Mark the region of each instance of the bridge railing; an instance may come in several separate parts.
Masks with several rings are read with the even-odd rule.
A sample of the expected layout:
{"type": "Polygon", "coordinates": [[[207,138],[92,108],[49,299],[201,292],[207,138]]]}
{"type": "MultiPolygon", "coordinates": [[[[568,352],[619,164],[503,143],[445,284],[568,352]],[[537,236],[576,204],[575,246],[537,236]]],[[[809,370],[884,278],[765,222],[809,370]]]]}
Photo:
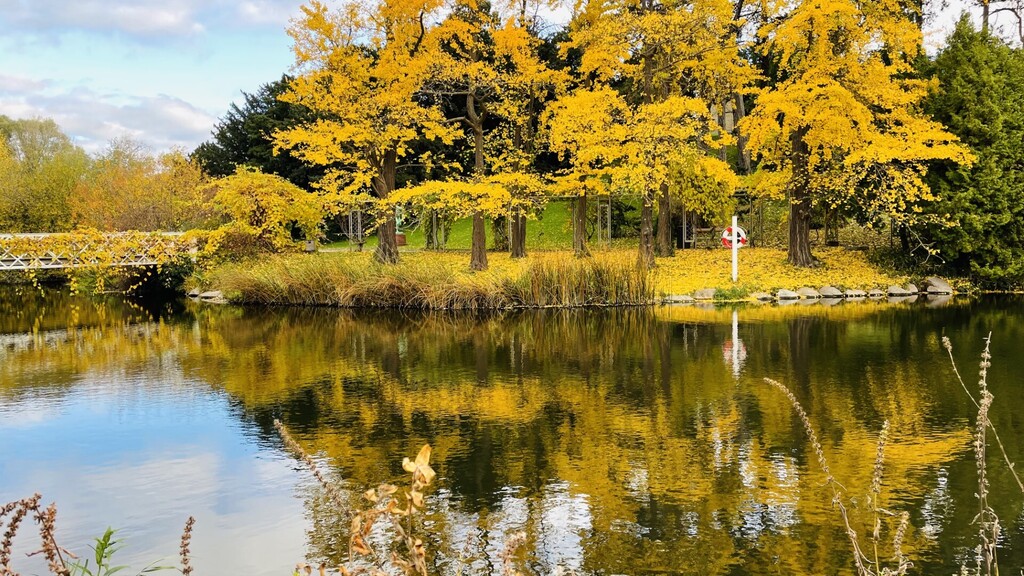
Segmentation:
{"type": "Polygon", "coordinates": [[[188,238],[187,233],[163,232],[126,232],[104,233],[93,231],[75,231],[66,233],[38,234],[0,234],[0,271],[46,270],[72,268],[150,266],[163,264],[183,255],[196,253],[196,241],[188,238]]]}

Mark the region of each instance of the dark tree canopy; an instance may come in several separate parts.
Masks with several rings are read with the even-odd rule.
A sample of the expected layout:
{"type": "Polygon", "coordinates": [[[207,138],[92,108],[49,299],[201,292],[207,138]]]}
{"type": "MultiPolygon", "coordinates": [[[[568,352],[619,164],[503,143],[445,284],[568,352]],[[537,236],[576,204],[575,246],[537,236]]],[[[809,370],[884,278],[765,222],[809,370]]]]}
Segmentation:
{"type": "Polygon", "coordinates": [[[273,135],[275,131],[295,126],[311,117],[309,110],[301,106],[281,101],[277,98],[285,91],[292,79],[289,75],[283,75],[281,79],[261,86],[255,94],[243,93],[244,101],[241,106],[233,103],[228,111],[213,130],[213,138],[197,147],[193,155],[210,175],[219,177],[234,174],[237,166],[244,165],[259,168],[262,172],[278,175],[301,187],[308,189],[323,173],[322,167],[311,166],[295,158],[287,151],[282,151],[275,155],[273,149],[273,135]]]}
{"type": "Polygon", "coordinates": [[[1020,286],[1024,280],[1024,54],[989,34],[975,30],[967,18],[960,20],[947,45],[927,67],[927,72],[938,78],[941,87],[925,101],[926,110],[970,147],[978,160],[970,167],[943,163],[932,167],[929,176],[930,185],[940,200],[930,208],[937,216],[953,221],[953,226],[930,225],[923,232],[925,242],[934,244],[950,272],[969,275],[990,286],[1020,286]]]}

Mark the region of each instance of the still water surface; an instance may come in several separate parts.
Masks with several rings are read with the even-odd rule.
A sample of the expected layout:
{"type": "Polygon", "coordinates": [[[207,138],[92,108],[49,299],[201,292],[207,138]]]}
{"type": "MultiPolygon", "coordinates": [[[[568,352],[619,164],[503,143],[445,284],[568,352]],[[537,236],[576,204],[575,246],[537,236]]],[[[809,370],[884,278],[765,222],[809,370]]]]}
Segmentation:
{"type": "MultiPolygon", "coordinates": [[[[0,293],[0,504],[38,491],[59,505],[58,534],[64,546],[80,551],[109,525],[120,529],[127,546],[118,557],[138,568],[161,557],[173,564],[180,530],[188,514],[197,517],[192,549],[198,574],[287,575],[298,560],[339,562],[347,542],[343,524],[329,512],[317,484],[275,436],[271,422],[278,417],[329,469],[353,501],[369,486],[402,479],[401,458],[430,442],[439,478],[430,494],[429,545],[438,572],[454,571],[454,559],[469,543],[471,574],[500,571],[498,557],[507,534],[524,529],[529,535],[523,566],[531,573],[549,573],[558,566],[584,573],[851,574],[850,549],[803,430],[786,399],[761,379],[768,376],[790,385],[816,427],[833,473],[851,497],[852,520],[866,543],[872,518],[866,506],[879,428],[891,421],[880,505],[912,514],[906,546],[918,574],[951,574],[975,544],[976,470],[969,438],[976,410],[953,374],[940,337],[949,336],[968,386],[976,392],[977,361],[986,335],[992,331],[992,415],[1011,459],[1024,462],[1024,298],[959,299],[942,308],[872,303],[735,309],[738,337],[733,341],[733,309],[662,308],[651,311],[543,312],[491,316],[378,314],[327,310],[218,308],[178,302],[153,305],[11,290],[0,293]]],[[[994,451],[989,459],[993,500],[1005,527],[1000,552],[1003,572],[1016,574],[1024,563],[1024,499],[994,451]]],[[[35,543],[25,534],[15,542],[19,552],[35,550],[35,543]]],[[[19,559],[25,571],[44,571],[30,560],[19,559]]]]}

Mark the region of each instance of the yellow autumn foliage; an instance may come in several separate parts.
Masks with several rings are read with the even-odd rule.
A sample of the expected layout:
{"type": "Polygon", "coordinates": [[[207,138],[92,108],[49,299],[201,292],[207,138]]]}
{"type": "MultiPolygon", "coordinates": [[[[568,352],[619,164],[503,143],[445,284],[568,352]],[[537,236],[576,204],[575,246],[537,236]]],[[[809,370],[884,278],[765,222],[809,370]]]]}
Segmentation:
{"type": "Polygon", "coordinates": [[[317,120],[275,133],[275,148],[288,150],[310,164],[328,166],[327,175],[319,184],[328,194],[329,206],[340,208],[359,201],[370,188],[381,199],[393,190],[396,162],[410,152],[411,143],[421,137],[436,138],[450,144],[455,134],[437,107],[423,104],[416,99],[427,69],[419,51],[426,35],[422,22],[441,8],[443,0],[409,0],[401,2],[349,2],[334,10],[318,0],[313,0],[301,7],[301,16],[294,20],[288,31],[294,41],[295,67],[298,73],[282,100],[309,108],[316,113],[317,120]]]}
{"type": "Polygon", "coordinates": [[[907,4],[890,0],[872,0],[867,2],[806,0],[797,3],[767,2],[767,22],[758,29],[763,52],[775,59],[782,79],[758,94],[756,106],[739,127],[749,139],[749,149],[761,160],[758,172],[751,181],[753,191],[775,197],[790,194],[802,222],[810,216],[804,200],[833,208],[850,204],[870,219],[886,215],[901,223],[914,221],[921,209],[919,203],[934,199],[923,179],[929,161],[946,160],[965,165],[973,160],[971,152],[940,124],[924,116],[918,105],[928,92],[928,82],[917,77],[911,61],[921,52],[922,32],[911,22],[907,4]]]}
{"type": "Polygon", "coordinates": [[[292,244],[293,228],[300,229],[306,239],[316,239],[319,235],[319,227],[322,221],[323,205],[321,198],[302,189],[276,175],[266,174],[252,168],[240,166],[234,175],[212,181],[208,186],[214,194],[212,204],[228,218],[228,222],[220,230],[238,232],[251,236],[260,247],[272,251],[279,251],[292,244]]]}

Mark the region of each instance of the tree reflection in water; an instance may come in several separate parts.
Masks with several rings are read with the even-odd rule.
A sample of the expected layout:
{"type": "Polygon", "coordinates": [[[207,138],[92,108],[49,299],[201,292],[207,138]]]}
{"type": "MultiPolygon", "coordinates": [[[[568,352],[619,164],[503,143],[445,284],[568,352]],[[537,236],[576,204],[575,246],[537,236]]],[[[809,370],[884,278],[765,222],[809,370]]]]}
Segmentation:
{"type": "MultiPolygon", "coordinates": [[[[954,569],[974,543],[973,513],[974,467],[970,445],[971,406],[944,361],[938,338],[947,333],[959,344],[962,365],[971,365],[971,349],[989,329],[995,333],[990,383],[997,399],[992,414],[1013,459],[1024,454],[1024,432],[1010,402],[1020,381],[1009,364],[1023,352],[1024,320],[1011,312],[1021,300],[996,299],[937,308],[848,303],[834,307],[740,308],[737,324],[747,355],[737,377],[728,361],[732,310],[687,308],[574,312],[542,311],[490,316],[193,307],[156,314],[140,309],[78,302],[77,325],[55,340],[43,329],[0,350],[0,404],[21,402],[29,389],[73,387],[83,372],[153,370],[154,358],[232,399],[233,417],[248,427],[264,450],[281,450],[270,422],[279,417],[302,445],[327,463],[353,502],[366,488],[401,476],[400,456],[431,443],[439,478],[429,503],[430,546],[437,569],[452,569],[468,539],[479,552],[469,561],[476,570],[495,571],[505,538],[517,530],[527,531],[527,567],[544,574],[557,565],[593,573],[852,573],[848,544],[800,427],[785,398],[762,382],[763,376],[781,380],[793,390],[817,428],[833,473],[856,501],[866,502],[878,429],[886,418],[892,423],[880,506],[911,512],[912,529],[904,546],[920,574],[954,569]]],[[[304,483],[310,560],[341,561],[348,534],[312,483],[304,483]]],[[[1001,557],[1005,566],[1019,566],[1024,556],[1019,493],[998,470],[993,478],[993,501],[1009,526],[1001,557]]],[[[60,325],[51,316],[67,315],[71,303],[61,301],[0,320],[7,336],[60,325]]],[[[871,513],[866,504],[849,510],[862,535],[870,532],[871,513]]]]}

